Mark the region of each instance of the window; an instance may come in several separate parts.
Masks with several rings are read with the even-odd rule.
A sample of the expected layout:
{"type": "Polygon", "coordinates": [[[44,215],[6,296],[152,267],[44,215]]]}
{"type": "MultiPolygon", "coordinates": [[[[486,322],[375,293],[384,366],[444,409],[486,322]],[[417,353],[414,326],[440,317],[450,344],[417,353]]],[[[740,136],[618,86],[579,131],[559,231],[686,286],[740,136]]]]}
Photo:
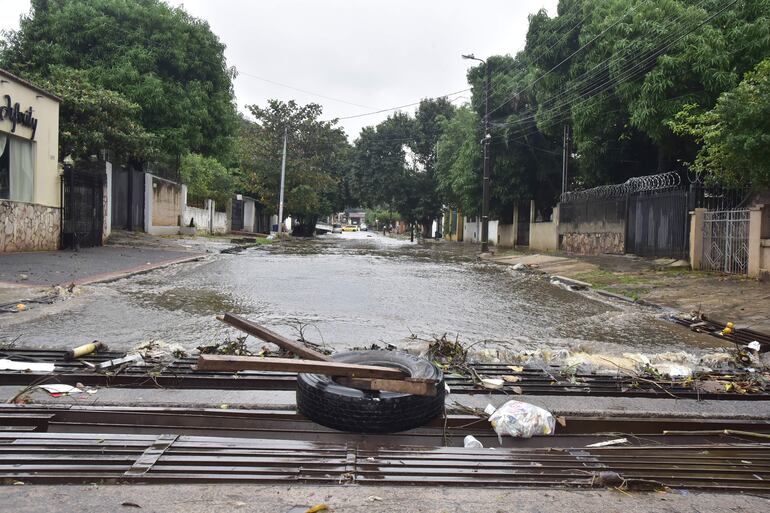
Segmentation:
{"type": "Polygon", "coordinates": [[[0,199],[9,199],[10,195],[10,169],[9,146],[8,141],[9,137],[3,134],[0,134],[0,199]]]}
{"type": "Polygon", "coordinates": [[[30,141],[9,136],[5,134],[0,134],[0,199],[9,199],[15,201],[32,202],[34,194],[34,144],[30,141]]]}

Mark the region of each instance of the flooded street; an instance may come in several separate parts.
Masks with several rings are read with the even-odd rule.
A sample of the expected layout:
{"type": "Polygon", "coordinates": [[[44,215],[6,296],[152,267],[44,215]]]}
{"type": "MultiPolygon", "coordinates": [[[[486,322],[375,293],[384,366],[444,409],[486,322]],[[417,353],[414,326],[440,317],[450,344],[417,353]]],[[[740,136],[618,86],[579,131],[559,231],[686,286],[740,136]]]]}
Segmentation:
{"type": "Polygon", "coordinates": [[[48,307],[51,313],[32,322],[14,322],[4,327],[4,336],[24,346],[66,347],[97,339],[116,349],[128,349],[151,339],[177,343],[189,349],[234,337],[236,332],[216,321],[214,315],[228,311],[240,314],[296,339],[298,326],[307,325],[304,332],[306,339],[328,345],[337,350],[388,343],[401,347],[442,334],[482,347],[500,347],[511,351],[567,348],[616,353],[630,350],[645,352],[684,350],[695,352],[714,343],[658,318],[661,312],[572,291],[551,283],[545,277],[478,260],[476,246],[439,242],[416,244],[363,232],[324,236],[311,240],[297,240],[248,249],[238,254],[214,254],[200,262],[178,265],[110,283],[88,286],[82,294],[48,307]]]}

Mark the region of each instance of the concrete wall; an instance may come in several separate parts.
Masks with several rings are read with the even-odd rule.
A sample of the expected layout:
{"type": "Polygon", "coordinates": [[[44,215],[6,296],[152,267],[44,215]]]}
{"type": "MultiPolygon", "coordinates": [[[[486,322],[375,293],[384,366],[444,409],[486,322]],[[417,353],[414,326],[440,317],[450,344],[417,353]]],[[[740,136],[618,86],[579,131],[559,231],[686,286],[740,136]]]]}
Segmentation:
{"type": "Polygon", "coordinates": [[[463,236],[462,241],[469,243],[477,243],[480,239],[481,225],[479,217],[473,218],[463,217],[463,236]]]}
{"type": "Polygon", "coordinates": [[[563,235],[562,244],[562,249],[565,251],[585,255],[612,254],[624,254],[625,250],[625,239],[623,233],[611,232],[597,233],[567,233],[563,235]]]}
{"type": "Polygon", "coordinates": [[[36,204],[0,200],[0,251],[1,252],[58,250],[61,228],[61,220],[60,209],[36,204]]]}
{"type": "Polygon", "coordinates": [[[530,249],[541,251],[557,251],[559,248],[559,236],[558,225],[552,222],[530,223],[529,244],[530,249]]]}
{"type": "Polygon", "coordinates": [[[243,230],[247,232],[254,232],[255,206],[255,201],[252,199],[244,197],[244,204],[243,215],[244,217],[243,230]]]}
{"type": "Polygon", "coordinates": [[[445,240],[454,241],[463,241],[463,219],[462,212],[458,209],[449,209],[445,214],[443,224],[443,236],[445,240]]]}
{"type": "Polygon", "coordinates": [[[757,205],[749,208],[749,230],[748,265],[747,273],[749,277],[758,278],[766,277],[770,272],[770,266],[767,265],[770,260],[770,241],[764,237],[770,230],[765,224],[769,218],[765,214],[765,210],[769,210],[770,206],[762,205],[757,205]]]}
{"type": "Polygon", "coordinates": [[[221,234],[229,232],[228,223],[228,217],[226,213],[218,212],[215,211],[215,202],[207,199],[206,204],[207,208],[203,209],[184,205],[183,222],[183,226],[188,227],[192,218],[195,223],[197,233],[206,233],[221,234]]]}
{"type": "Polygon", "coordinates": [[[190,221],[193,220],[197,231],[198,232],[208,233],[210,231],[211,211],[209,208],[203,209],[195,207],[185,206],[184,208],[183,221],[182,226],[187,228],[190,224],[190,221]]]}
{"type": "Polygon", "coordinates": [[[146,233],[156,235],[170,235],[179,233],[179,219],[182,214],[182,186],[146,173],[145,178],[145,196],[144,229],[146,233]]]}
{"type": "Polygon", "coordinates": [[[513,224],[498,224],[497,229],[497,245],[501,247],[514,247],[514,236],[515,232],[513,224]]]}
{"type": "Polygon", "coordinates": [[[531,201],[530,212],[529,239],[529,245],[530,249],[541,251],[556,251],[560,249],[559,239],[560,237],[559,229],[560,225],[559,210],[557,205],[553,210],[551,221],[543,221],[535,222],[536,217],[536,206],[534,201],[531,201]]]}
{"type": "MultiPolygon", "coordinates": [[[[11,96],[12,105],[18,103],[22,112],[32,107],[34,117],[38,119],[33,142],[34,146],[35,166],[33,203],[53,207],[60,207],[60,184],[58,164],[59,104],[55,97],[9,73],[0,70],[0,105],[6,105],[5,95],[11,96]]],[[[7,115],[0,123],[0,131],[9,135],[29,140],[32,134],[32,128],[17,123],[15,132],[11,133],[12,124],[7,115]]]]}
{"type": "MultiPolygon", "coordinates": [[[[463,242],[476,243],[481,243],[481,232],[482,228],[481,217],[476,217],[473,221],[469,220],[472,218],[463,217],[463,242]]],[[[498,230],[499,222],[496,220],[490,220],[488,224],[488,238],[489,244],[494,246],[497,245],[498,237],[498,230]]]]}
{"type": "Polygon", "coordinates": [[[625,212],[626,206],[625,199],[597,199],[589,201],[580,201],[572,203],[562,203],[558,206],[560,218],[559,233],[562,237],[562,250],[580,254],[625,254],[625,212]]]}
{"type": "MultiPolygon", "coordinates": [[[[212,232],[219,234],[227,233],[230,231],[229,228],[228,217],[226,213],[213,211],[212,219],[212,232]]],[[[213,210],[214,206],[213,201],[211,205],[213,210]]]]}
{"type": "Polygon", "coordinates": [[[180,185],[154,177],[152,179],[153,194],[152,199],[153,204],[152,217],[152,225],[166,227],[179,225],[180,199],[180,185]]]}
{"type": "Polygon", "coordinates": [[[112,210],[112,182],[113,178],[112,171],[112,162],[106,162],[105,165],[106,178],[103,193],[104,208],[103,237],[103,244],[111,234],[112,210]]]}

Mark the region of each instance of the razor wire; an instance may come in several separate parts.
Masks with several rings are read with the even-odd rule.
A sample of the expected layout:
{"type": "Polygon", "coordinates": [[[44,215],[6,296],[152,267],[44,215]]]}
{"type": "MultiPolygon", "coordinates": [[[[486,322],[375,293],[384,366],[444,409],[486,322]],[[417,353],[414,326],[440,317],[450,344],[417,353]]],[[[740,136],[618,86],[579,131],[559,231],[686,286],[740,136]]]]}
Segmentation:
{"type": "Polygon", "coordinates": [[[667,172],[659,174],[639,177],[634,177],[621,184],[613,184],[600,186],[589,189],[578,191],[570,191],[561,194],[561,202],[570,202],[603,199],[617,199],[634,193],[667,190],[676,188],[681,185],[681,176],[676,172],[667,172]]]}

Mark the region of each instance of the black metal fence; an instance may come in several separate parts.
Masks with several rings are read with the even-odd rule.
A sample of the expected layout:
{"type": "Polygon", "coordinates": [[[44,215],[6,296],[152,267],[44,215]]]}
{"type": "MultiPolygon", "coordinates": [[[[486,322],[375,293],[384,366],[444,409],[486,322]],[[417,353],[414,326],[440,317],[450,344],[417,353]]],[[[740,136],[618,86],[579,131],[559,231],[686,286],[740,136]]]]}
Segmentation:
{"type": "Polygon", "coordinates": [[[242,231],[244,228],[244,200],[232,200],[231,225],[231,229],[234,231],[242,231]]]}
{"type": "Polygon", "coordinates": [[[131,230],[144,229],[145,191],[145,173],[132,167],[113,164],[112,171],[112,202],[111,211],[113,228],[131,230]]]}
{"type": "Polygon", "coordinates": [[[92,166],[66,166],[62,178],[62,211],[61,247],[77,249],[81,247],[92,247],[101,245],[103,236],[104,206],[104,195],[103,191],[106,175],[104,167],[92,166]]]}
{"type": "Polygon", "coordinates": [[[563,233],[592,233],[615,234],[615,238],[622,238],[625,252],[651,257],[687,258],[689,242],[689,221],[688,208],[691,202],[687,188],[682,185],[681,175],[672,172],[649,176],[632,178],[624,183],[597,187],[589,190],[564,193],[560,207],[560,221],[563,233]]]}
{"type": "Polygon", "coordinates": [[[626,215],[626,198],[589,198],[579,198],[560,203],[560,224],[568,231],[580,231],[582,227],[590,226],[596,230],[604,231],[614,225],[620,225],[625,223],[626,215]]]}
{"type": "Polygon", "coordinates": [[[667,257],[681,259],[686,259],[688,255],[689,235],[688,191],[682,188],[672,190],[635,193],[627,198],[627,215],[625,241],[626,252],[649,257],[667,257]]]}

